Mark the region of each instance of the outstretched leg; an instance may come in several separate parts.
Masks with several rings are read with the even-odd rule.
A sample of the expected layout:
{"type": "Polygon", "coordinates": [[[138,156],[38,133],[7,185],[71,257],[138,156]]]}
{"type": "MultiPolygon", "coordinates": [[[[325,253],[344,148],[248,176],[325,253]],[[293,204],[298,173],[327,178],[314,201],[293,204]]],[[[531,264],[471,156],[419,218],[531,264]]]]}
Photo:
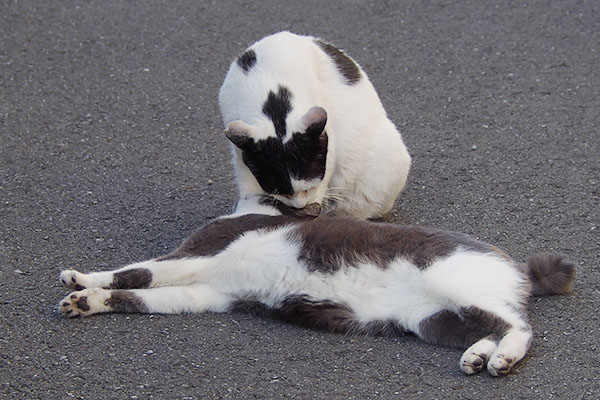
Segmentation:
{"type": "Polygon", "coordinates": [[[165,287],[148,289],[114,290],[99,288],[92,288],[70,293],[60,302],[58,307],[60,312],[66,317],[87,316],[98,313],[117,312],[157,313],[174,314],[181,313],[222,312],[227,311],[235,298],[219,292],[204,284],[197,285],[165,287]]]}
{"type": "Polygon", "coordinates": [[[113,271],[95,272],[86,274],[73,270],[61,271],[60,280],[63,285],[72,290],[82,290],[87,288],[132,289],[167,286],[187,285],[203,281],[203,274],[211,263],[211,257],[198,257],[194,258],[173,259],[160,261],[153,260],[132,264],[113,271]]]}
{"type": "Polygon", "coordinates": [[[495,351],[491,356],[487,365],[488,371],[495,376],[500,376],[508,374],[514,365],[525,356],[530,346],[533,334],[530,326],[528,324],[525,326],[512,328],[501,338],[495,351]]]}
{"type": "Polygon", "coordinates": [[[432,315],[421,322],[417,333],[422,339],[434,344],[452,347],[468,348],[463,354],[460,361],[460,369],[467,374],[472,374],[480,371],[487,365],[488,371],[495,376],[506,375],[515,363],[522,359],[528,350],[532,335],[530,325],[519,315],[513,315],[516,324],[512,324],[495,314],[475,307],[468,307],[456,312],[444,310],[432,315]]]}

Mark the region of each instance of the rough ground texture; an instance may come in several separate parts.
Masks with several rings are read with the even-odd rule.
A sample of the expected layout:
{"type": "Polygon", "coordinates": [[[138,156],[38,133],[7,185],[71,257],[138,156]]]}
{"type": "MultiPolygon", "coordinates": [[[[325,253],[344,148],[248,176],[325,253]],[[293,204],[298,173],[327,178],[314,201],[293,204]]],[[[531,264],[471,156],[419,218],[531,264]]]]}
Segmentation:
{"type": "Polygon", "coordinates": [[[336,2],[306,1],[284,2],[135,1],[53,2],[7,0],[0,3],[0,356],[0,398],[30,399],[171,398],[314,398],[593,399],[600,398],[600,316],[599,164],[600,6],[597,1],[555,2],[542,1],[498,3],[474,1],[336,2]],[[316,332],[241,314],[168,316],[106,315],[74,320],[61,319],[54,307],[65,294],[56,277],[63,268],[106,269],[164,254],[200,224],[231,209],[235,193],[229,151],[217,105],[217,93],[229,63],[253,41],[281,29],[320,36],[347,50],[366,70],[415,158],[409,182],[391,217],[393,221],[461,230],[498,245],[520,260],[538,249],[563,252],[580,265],[574,295],[533,300],[530,309],[535,338],[529,355],[508,378],[494,379],[485,373],[467,378],[458,371],[460,351],[429,346],[415,339],[353,338],[316,332]]]}

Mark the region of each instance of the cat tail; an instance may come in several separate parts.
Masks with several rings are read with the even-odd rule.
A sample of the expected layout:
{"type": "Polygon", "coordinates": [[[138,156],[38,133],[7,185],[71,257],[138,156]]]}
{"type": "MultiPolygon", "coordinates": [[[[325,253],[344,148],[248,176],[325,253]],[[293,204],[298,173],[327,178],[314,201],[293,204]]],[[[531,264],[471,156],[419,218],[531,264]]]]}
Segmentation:
{"type": "Polygon", "coordinates": [[[576,270],[576,266],[561,255],[553,253],[537,253],[529,257],[527,264],[527,273],[532,286],[531,296],[540,296],[558,294],[566,294],[571,292],[574,284],[576,270]]]}

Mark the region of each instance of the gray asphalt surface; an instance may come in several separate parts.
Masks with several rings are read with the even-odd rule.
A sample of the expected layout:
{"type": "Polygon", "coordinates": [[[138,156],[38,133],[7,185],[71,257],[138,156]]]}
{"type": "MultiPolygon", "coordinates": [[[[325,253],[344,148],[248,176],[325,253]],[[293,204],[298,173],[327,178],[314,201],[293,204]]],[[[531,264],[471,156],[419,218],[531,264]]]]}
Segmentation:
{"type": "Polygon", "coordinates": [[[600,186],[600,3],[593,1],[459,2],[281,2],[135,1],[53,2],[4,0],[0,4],[0,353],[0,398],[35,399],[339,398],[468,399],[600,399],[600,271],[599,208],[600,186]],[[563,252],[580,265],[576,289],[572,296],[533,299],[530,308],[535,338],[529,355],[510,377],[463,376],[458,368],[459,350],[432,347],[413,338],[353,338],[317,332],[242,314],[165,316],[157,315],[106,315],[74,320],[61,319],[54,311],[57,303],[66,293],[57,280],[60,269],[108,269],[157,256],[173,248],[196,227],[230,210],[236,193],[217,103],[217,92],[230,61],[261,36],[284,29],[323,37],[348,51],[366,70],[415,158],[408,185],[390,218],[395,221],[462,231],[499,245],[519,260],[540,249],[563,252]]]}

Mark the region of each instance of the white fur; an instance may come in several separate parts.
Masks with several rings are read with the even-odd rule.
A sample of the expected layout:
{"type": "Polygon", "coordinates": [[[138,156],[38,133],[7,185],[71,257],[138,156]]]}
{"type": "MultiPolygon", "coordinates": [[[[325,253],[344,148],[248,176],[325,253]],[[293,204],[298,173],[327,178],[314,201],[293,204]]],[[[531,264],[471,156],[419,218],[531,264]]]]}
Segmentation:
{"type": "Polygon", "coordinates": [[[528,294],[528,286],[525,279],[508,258],[458,249],[454,253],[434,261],[427,269],[420,269],[410,261],[401,257],[392,261],[386,266],[376,265],[367,260],[354,265],[341,265],[336,272],[330,273],[310,271],[300,259],[300,243],[290,239],[293,224],[275,229],[260,229],[246,232],[217,255],[160,261],[154,260],[133,264],[114,271],[83,274],[73,270],[63,271],[60,276],[62,283],[72,289],[79,285],[88,289],[72,293],[60,302],[59,310],[69,317],[112,311],[107,303],[112,291],[100,288],[110,286],[115,273],[137,268],[147,268],[152,274],[150,288],[127,290],[139,298],[148,312],[167,313],[226,311],[236,300],[251,300],[276,308],[287,298],[301,296],[317,301],[326,301],[341,304],[351,309],[358,321],[365,323],[392,320],[405,329],[419,334],[420,322],[442,310],[459,311],[463,308],[475,307],[494,314],[512,326],[500,340],[483,338],[466,350],[461,359],[460,368],[467,374],[478,372],[485,364],[492,375],[505,375],[515,363],[525,356],[532,337],[531,328],[519,313],[528,294]],[[77,308],[77,300],[86,295],[89,311],[77,308]]]}
{"type": "Polygon", "coordinates": [[[329,300],[349,306],[363,322],[393,318],[409,331],[418,332],[419,322],[442,309],[455,309],[473,306],[492,312],[518,328],[526,328],[516,312],[527,295],[523,285],[523,278],[510,261],[490,255],[460,250],[449,256],[434,262],[429,268],[422,270],[406,259],[400,258],[393,261],[385,268],[366,262],[353,266],[343,266],[334,273],[310,272],[304,264],[298,261],[299,244],[289,241],[289,232],[293,226],[273,230],[259,230],[247,232],[228,246],[226,250],[214,256],[136,263],[114,271],[82,274],[76,271],[62,271],[61,280],[69,282],[65,277],[76,277],[76,284],[88,287],[108,286],[116,273],[135,268],[146,268],[152,272],[151,287],[192,285],[200,283],[208,285],[221,293],[240,299],[254,299],[271,306],[292,295],[306,295],[315,300],[329,300]]]}
{"type": "MultiPolygon", "coordinates": [[[[288,129],[285,141],[295,131],[303,131],[302,119],[311,107],[323,107],[327,112],[328,118],[325,130],[329,139],[325,178],[309,198],[294,202],[287,199],[280,199],[286,204],[296,207],[315,202],[320,203],[327,197],[335,199],[338,212],[362,218],[379,216],[389,211],[406,182],[411,160],[400,134],[388,118],[376,92],[364,71],[360,80],[352,85],[346,84],[331,58],[315,44],[312,37],[296,35],[288,32],[281,32],[264,38],[251,46],[257,55],[257,62],[246,75],[236,62],[232,63],[219,93],[219,101],[225,126],[233,121],[240,120],[254,127],[255,139],[262,139],[276,136],[272,122],[261,112],[269,91],[277,92],[279,84],[291,90],[293,108],[286,121],[288,129]]],[[[241,199],[254,199],[249,194],[264,193],[252,174],[242,161],[240,150],[233,145],[236,175],[241,199]]],[[[237,207],[248,207],[241,200],[237,207]]]]}

